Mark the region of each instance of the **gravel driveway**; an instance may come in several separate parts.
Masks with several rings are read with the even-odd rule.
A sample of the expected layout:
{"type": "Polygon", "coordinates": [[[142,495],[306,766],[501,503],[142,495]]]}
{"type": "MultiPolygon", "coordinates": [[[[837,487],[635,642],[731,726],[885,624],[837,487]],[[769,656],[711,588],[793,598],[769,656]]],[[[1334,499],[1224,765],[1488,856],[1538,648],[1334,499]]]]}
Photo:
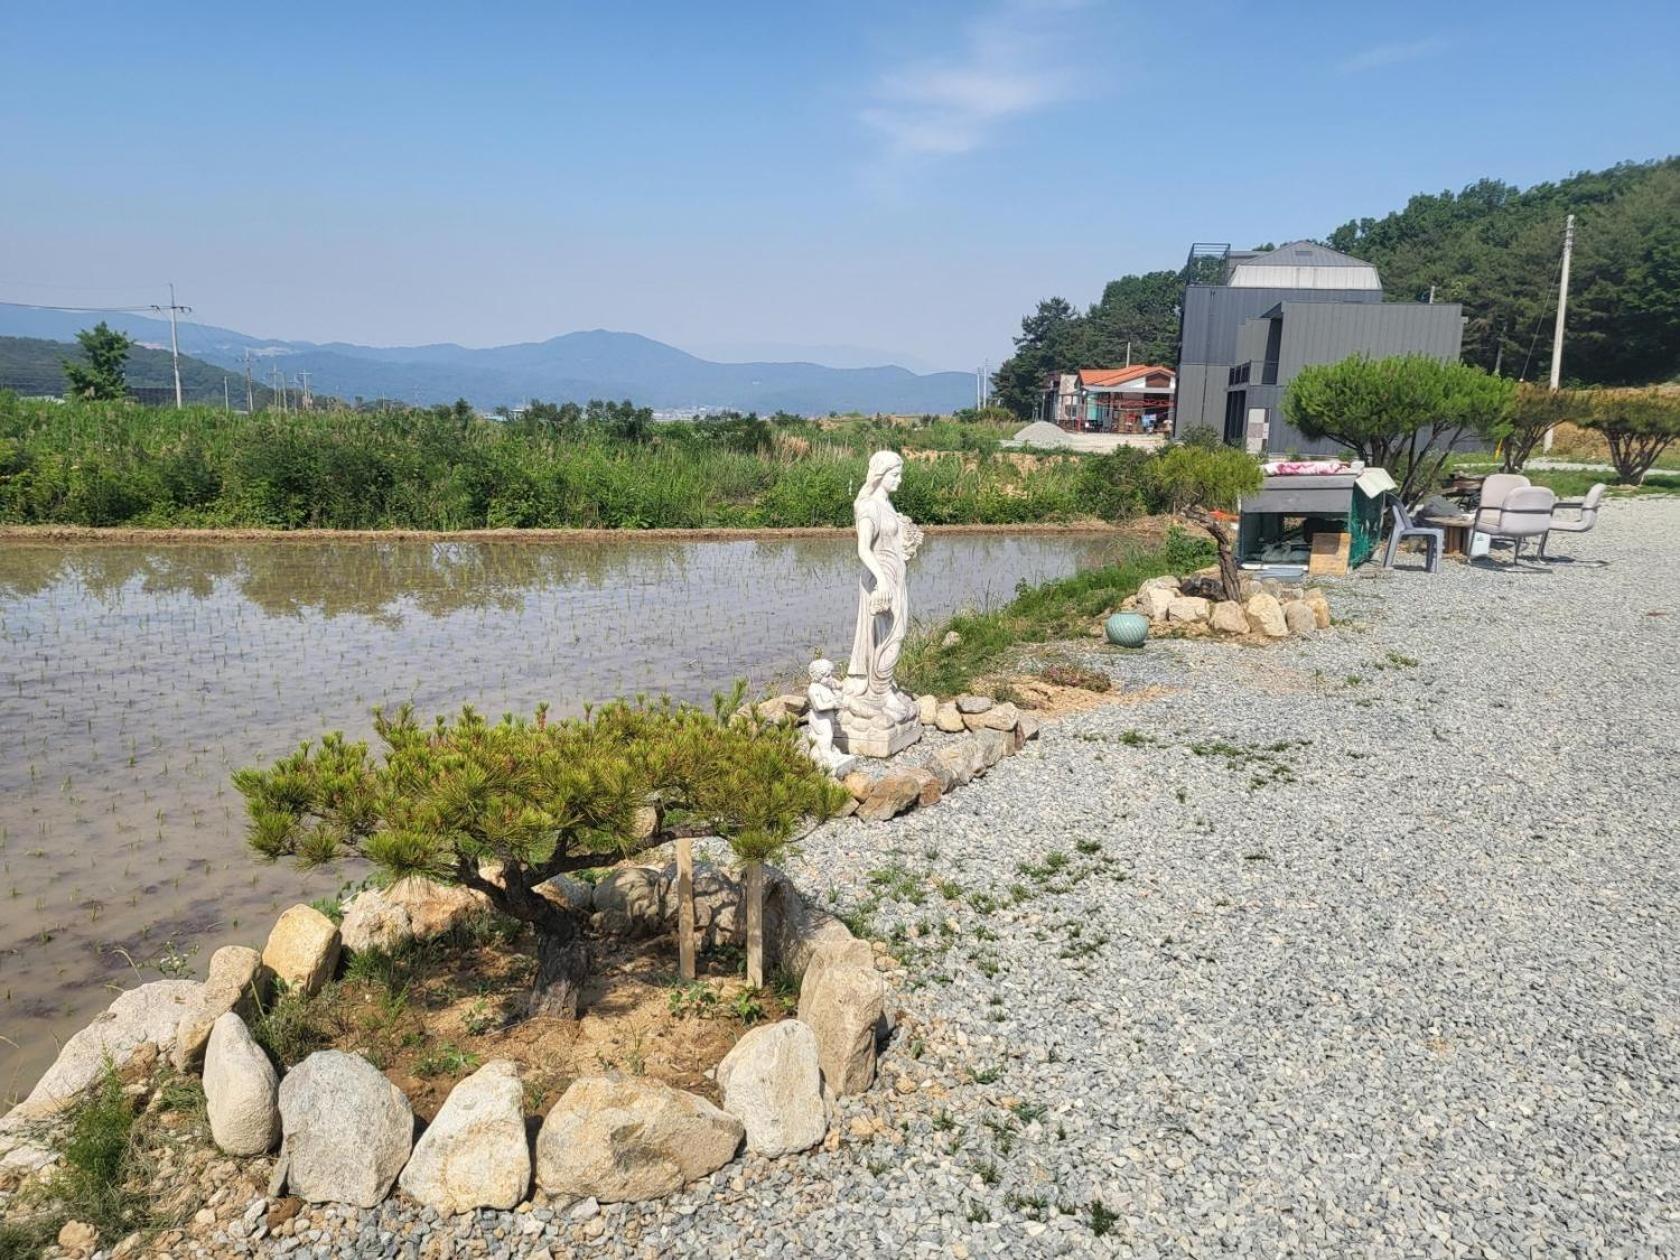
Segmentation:
{"type": "Polygon", "coordinates": [[[1680,813],[1680,501],[1615,502],[1591,534],[1560,539],[1567,563],[1362,573],[1330,593],[1339,626],[1315,639],[1250,650],[1207,642],[1153,643],[1141,654],[1088,653],[1129,690],[1172,690],[1056,723],[1036,745],[940,806],[887,825],[838,824],[811,838],[796,873],[810,885],[833,884],[847,906],[878,899],[877,928],[919,930],[902,949],[905,1024],[881,1067],[916,1091],[874,1108],[895,1132],[809,1161],[747,1167],[765,1176],[693,1215],[689,1241],[727,1237],[726,1217],[768,1254],[1047,1253],[1478,1256],[1640,1255],[1680,1253],[1680,879],[1675,820],[1680,813]]]}
{"type": "Polygon", "coordinates": [[[559,1254],[825,1256],[1241,1255],[1550,1257],[1680,1255],[1680,926],[1676,926],[1680,621],[1680,501],[1613,502],[1593,533],[1560,541],[1569,562],[1363,574],[1335,585],[1333,631],[1264,648],[1154,641],[1141,653],[1079,648],[1127,692],[1122,702],[1052,725],[1037,743],[938,806],[887,824],[835,823],[808,839],[794,873],[892,943],[902,1016],[875,1091],[841,1105],[839,1149],[772,1161],[748,1158],[664,1202],[437,1222],[394,1205],[344,1222],[372,1255],[424,1236],[421,1254],[559,1254]]]}

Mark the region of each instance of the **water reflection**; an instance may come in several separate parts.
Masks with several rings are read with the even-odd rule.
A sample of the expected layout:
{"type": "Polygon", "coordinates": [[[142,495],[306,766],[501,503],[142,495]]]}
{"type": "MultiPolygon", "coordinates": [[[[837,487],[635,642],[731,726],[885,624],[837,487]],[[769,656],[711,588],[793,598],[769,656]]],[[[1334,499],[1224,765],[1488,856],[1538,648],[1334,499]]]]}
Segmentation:
{"type": "MultiPolygon", "coordinates": [[[[494,542],[367,541],[163,546],[5,547],[0,561],[0,867],[0,1038],[0,1094],[31,1084],[61,1039],[110,999],[102,984],[134,981],[131,960],[151,979],[175,957],[198,976],[216,944],[258,939],[284,905],[331,890],[349,871],[305,877],[247,859],[232,769],[273,758],[327,728],[365,736],[370,706],[411,701],[426,715],[473,702],[489,712],[526,711],[545,698],[563,713],[611,696],[666,693],[700,702],[744,676],[756,685],[795,674],[815,652],[844,653],[852,625],[856,556],[844,538],[790,540],[494,542]]],[[[928,539],[911,577],[918,615],[930,619],[1008,599],[1018,582],[1041,582],[1102,558],[1110,542],[1081,536],[942,535],[928,539]]]]}

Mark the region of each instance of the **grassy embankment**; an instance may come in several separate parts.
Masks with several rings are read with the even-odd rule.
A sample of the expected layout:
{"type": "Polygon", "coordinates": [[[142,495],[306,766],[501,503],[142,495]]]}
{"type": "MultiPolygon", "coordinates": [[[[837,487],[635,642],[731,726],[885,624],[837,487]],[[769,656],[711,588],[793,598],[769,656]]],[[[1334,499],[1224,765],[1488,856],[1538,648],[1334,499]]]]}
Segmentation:
{"type": "Polygon", "coordinates": [[[745,417],[690,424],[584,422],[553,426],[486,421],[440,409],[369,413],[342,411],[248,417],[214,408],[152,409],[123,404],[41,402],[0,395],[0,524],[290,529],[675,528],[846,526],[870,451],[884,445],[932,454],[910,460],[898,506],[923,524],[1006,524],[1083,518],[1081,458],[1021,459],[996,454],[998,424],[933,420],[768,421],[745,417]]]}
{"type": "Polygon", "coordinates": [[[906,643],[897,671],[900,684],[915,694],[951,695],[973,689],[975,678],[1008,665],[1012,650],[1021,645],[1085,638],[1092,620],[1133,594],[1145,579],[1169,573],[1183,575],[1213,562],[1215,555],[1211,542],[1174,528],[1164,546],[1129,550],[1112,564],[1032,588],[1019,589],[1011,603],[990,611],[960,613],[941,625],[915,635],[906,643]]]}

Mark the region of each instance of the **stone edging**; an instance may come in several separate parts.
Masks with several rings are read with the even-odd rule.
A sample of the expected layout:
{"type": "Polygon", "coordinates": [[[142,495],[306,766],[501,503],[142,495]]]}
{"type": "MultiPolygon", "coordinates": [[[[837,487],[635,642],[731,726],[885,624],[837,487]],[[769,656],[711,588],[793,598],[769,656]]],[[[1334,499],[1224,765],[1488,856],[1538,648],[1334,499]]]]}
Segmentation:
{"type": "MultiPolygon", "coordinates": [[[[877,1049],[893,1027],[888,988],[869,942],[857,940],[840,920],[807,903],[784,872],[765,868],[764,910],[766,961],[801,978],[798,1017],[748,1030],[714,1070],[724,1106],[649,1079],[581,1077],[551,1106],[534,1143],[528,1142],[517,1066],[493,1059],[456,1084],[417,1143],[408,1098],[362,1056],[337,1050],[316,1051],[282,1076],[257,1046],[246,1023],[275,979],[312,993],[334,975],[342,949],[387,947],[407,937],[437,935],[479,905],[465,890],[409,880],[403,888],[364,891],[349,903],[343,930],[313,906],[295,905],[279,917],[262,952],[236,945],[217,950],[206,982],[159,980],[127,992],[69,1042],[30,1095],[0,1122],[0,1191],[8,1191],[51,1167],[53,1125],[112,1068],[145,1068],[163,1054],[190,1072],[200,1057],[212,1137],[222,1152],[241,1157],[264,1155],[280,1144],[268,1194],[373,1207],[397,1187],[443,1214],[519,1205],[537,1188],[554,1198],[629,1201],[660,1197],[729,1163],[742,1149],[770,1158],[834,1142],[829,1129],[836,1097],[865,1092],[874,1082],[877,1049]]],[[[589,898],[593,925],[603,932],[653,936],[675,925],[674,874],[656,867],[620,867],[594,888],[564,877],[543,887],[554,897],[589,898]]],[[[727,873],[700,862],[695,877],[697,925],[710,942],[745,940],[742,886],[727,873]]]]}

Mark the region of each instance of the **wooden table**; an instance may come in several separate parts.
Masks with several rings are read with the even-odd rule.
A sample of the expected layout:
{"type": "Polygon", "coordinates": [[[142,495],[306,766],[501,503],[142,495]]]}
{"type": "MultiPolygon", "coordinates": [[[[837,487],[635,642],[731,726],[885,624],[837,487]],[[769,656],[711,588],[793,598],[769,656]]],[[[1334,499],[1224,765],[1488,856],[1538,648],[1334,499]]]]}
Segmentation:
{"type": "Polygon", "coordinates": [[[1443,554],[1450,556],[1464,556],[1468,554],[1471,529],[1475,516],[1469,512],[1458,516],[1423,518],[1422,524],[1441,528],[1443,532],[1443,554]]]}

